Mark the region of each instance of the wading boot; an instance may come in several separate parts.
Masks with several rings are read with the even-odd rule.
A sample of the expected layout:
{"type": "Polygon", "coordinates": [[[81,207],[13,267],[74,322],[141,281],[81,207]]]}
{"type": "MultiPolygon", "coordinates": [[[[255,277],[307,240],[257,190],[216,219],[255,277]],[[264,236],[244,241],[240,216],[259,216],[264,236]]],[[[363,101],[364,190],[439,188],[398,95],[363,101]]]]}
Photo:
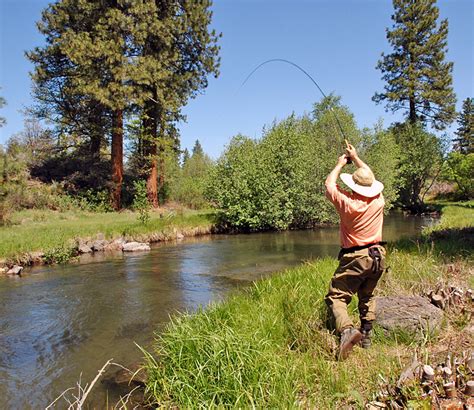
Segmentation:
{"type": "Polygon", "coordinates": [[[346,359],[352,350],[354,346],[360,343],[363,337],[362,333],[358,330],[352,327],[351,328],[347,328],[342,331],[341,335],[339,352],[338,359],[341,361],[346,359]]]}
{"type": "Polygon", "coordinates": [[[362,322],[360,331],[362,334],[361,347],[365,349],[366,349],[370,348],[371,344],[371,337],[372,323],[370,322],[362,322]]]}

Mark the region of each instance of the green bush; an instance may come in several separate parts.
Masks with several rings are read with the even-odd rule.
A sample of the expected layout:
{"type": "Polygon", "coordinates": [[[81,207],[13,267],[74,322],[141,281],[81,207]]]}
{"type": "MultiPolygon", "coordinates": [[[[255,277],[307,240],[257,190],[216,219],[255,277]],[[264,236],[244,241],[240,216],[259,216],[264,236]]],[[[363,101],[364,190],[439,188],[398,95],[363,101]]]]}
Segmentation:
{"type": "Polygon", "coordinates": [[[113,212],[113,208],[111,203],[110,194],[108,190],[99,190],[87,189],[80,197],[80,204],[82,209],[94,212],[113,212]]]}
{"type": "Polygon", "coordinates": [[[444,164],[442,174],[443,179],[450,182],[455,182],[457,186],[456,196],[460,199],[469,199],[474,197],[474,153],[468,154],[463,154],[456,152],[451,152],[444,164]]]}
{"type": "MultiPolygon", "coordinates": [[[[253,140],[241,135],[234,137],[212,171],[208,183],[207,196],[221,211],[221,219],[224,224],[240,230],[250,231],[272,229],[304,228],[336,220],[336,214],[332,206],[325,197],[324,180],[336,163],[336,159],[343,151],[343,140],[334,116],[335,112],[347,138],[360,149],[361,155],[367,159],[369,164],[374,167],[375,175],[386,185],[386,199],[388,209],[396,197],[396,184],[398,149],[391,133],[383,131],[379,125],[373,130],[358,131],[351,113],[344,107],[339,106],[338,99],[332,96],[315,105],[313,116],[296,117],[292,116],[271,126],[260,140],[253,140]]],[[[349,166],[345,172],[351,172],[355,169],[349,166]]]]}
{"type": "Polygon", "coordinates": [[[149,222],[150,218],[150,204],[147,195],[147,190],[146,181],[134,181],[134,187],[135,193],[132,207],[138,212],[138,218],[139,222],[145,225],[149,222]]]}

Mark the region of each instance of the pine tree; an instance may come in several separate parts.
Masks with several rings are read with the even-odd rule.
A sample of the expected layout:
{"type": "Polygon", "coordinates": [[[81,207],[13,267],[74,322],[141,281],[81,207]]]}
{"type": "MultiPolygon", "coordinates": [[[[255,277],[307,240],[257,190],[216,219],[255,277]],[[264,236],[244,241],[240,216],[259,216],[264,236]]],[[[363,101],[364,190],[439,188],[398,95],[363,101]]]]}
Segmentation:
{"type": "Polygon", "coordinates": [[[190,159],[190,155],[188,150],[186,147],[182,152],[182,167],[184,167],[189,159],[190,159]]]}
{"type": "Polygon", "coordinates": [[[435,5],[436,0],[393,0],[394,12],[392,19],[394,23],[391,29],[387,29],[387,38],[394,51],[387,55],[383,54],[376,67],[383,73],[382,78],[386,83],[383,93],[375,93],[373,100],[377,103],[385,103],[386,109],[395,112],[399,110],[403,110],[412,124],[418,121],[429,123],[436,129],[443,129],[455,120],[455,107],[456,99],[452,85],[452,74],[453,62],[444,62],[447,49],[448,21],[443,19],[438,26],[439,10],[435,5]]]}
{"type": "Polygon", "coordinates": [[[454,150],[462,154],[469,154],[474,153],[474,98],[466,98],[463,102],[462,110],[458,118],[458,122],[459,126],[456,132],[457,138],[453,139],[454,145],[454,150]]]}
{"type": "MultiPolygon", "coordinates": [[[[6,100],[2,97],[0,95],[0,108],[1,108],[6,105],[6,100]]],[[[0,116],[0,127],[1,127],[6,124],[6,120],[5,118],[0,116]]]]}
{"type": "Polygon", "coordinates": [[[219,36],[215,31],[207,29],[212,20],[211,0],[203,0],[198,2],[189,0],[182,1],[148,0],[156,5],[156,10],[150,14],[159,28],[148,32],[142,52],[142,60],[147,72],[147,81],[141,83],[148,96],[144,111],[144,126],[148,149],[149,173],[147,184],[149,199],[155,207],[158,203],[157,193],[164,187],[164,157],[166,149],[178,149],[178,135],[176,123],[185,119],[180,110],[190,98],[195,98],[201,90],[207,87],[207,77],[210,73],[217,77],[219,64],[217,40],[219,36]]]}
{"type": "Polygon", "coordinates": [[[204,155],[204,151],[201,144],[200,143],[198,139],[195,142],[195,143],[192,150],[192,155],[195,156],[202,156],[204,155]]]}
{"type": "Polygon", "coordinates": [[[47,7],[39,24],[40,31],[46,36],[46,46],[36,49],[28,55],[35,65],[35,72],[33,76],[40,101],[50,103],[59,123],[70,124],[84,118],[85,112],[92,116],[91,121],[78,121],[82,123],[94,123],[93,118],[105,118],[94,134],[95,138],[90,147],[98,148],[105,139],[104,130],[111,137],[112,193],[114,207],[119,209],[123,170],[124,115],[141,115],[144,132],[142,138],[142,151],[148,162],[148,196],[153,205],[158,205],[158,185],[164,186],[163,165],[158,176],[158,162],[162,160],[164,150],[171,146],[175,151],[179,145],[176,122],[182,119],[181,109],[188,99],[196,96],[198,92],[207,86],[207,75],[211,73],[217,76],[219,63],[216,33],[208,30],[212,15],[210,10],[211,2],[207,0],[197,2],[189,0],[146,0],[134,2],[126,0],[99,0],[89,1],[61,0],[47,7]],[[82,111],[71,111],[72,106],[84,107],[82,111]]]}

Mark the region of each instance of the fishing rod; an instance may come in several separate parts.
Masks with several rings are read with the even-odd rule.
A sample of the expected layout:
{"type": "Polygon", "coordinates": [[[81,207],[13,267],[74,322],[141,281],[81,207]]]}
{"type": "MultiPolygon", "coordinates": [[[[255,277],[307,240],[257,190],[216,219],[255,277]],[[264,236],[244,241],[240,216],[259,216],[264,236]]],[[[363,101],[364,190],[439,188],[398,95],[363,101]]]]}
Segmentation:
{"type": "MultiPolygon", "coordinates": [[[[299,65],[287,59],[276,58],[274,59],[270,59],[263,62],[253,69],[250,73],[241,84],[240,88],[242,88],[256,71],[266,64],[274,62],[281,62],[289,64],[294,67],[298,69],[307,76],[316,87],[323,96],[323,97],[327,98],[327,96],[318,84],[310,74],[299,65]]],[[[344,147],[344,143],[345,141],[347,146],[347,139],[341,124],[333,108],[330,106],[329,108],[335,119],[337,124],[343,140],[342,146],[344,147]]],[[[350,163],[350,159],[348,159],[348,163],[350,163]]]]}

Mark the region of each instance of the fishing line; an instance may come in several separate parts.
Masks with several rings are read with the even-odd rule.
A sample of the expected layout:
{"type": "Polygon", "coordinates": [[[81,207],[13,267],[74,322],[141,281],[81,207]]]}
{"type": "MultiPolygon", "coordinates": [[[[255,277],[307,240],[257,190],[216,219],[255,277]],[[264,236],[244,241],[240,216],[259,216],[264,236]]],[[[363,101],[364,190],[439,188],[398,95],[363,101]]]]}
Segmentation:
{"type": "MultiPolygon", "coordinates": [[[[305,70],[294,62],[284,59],[278,58],[270,59],[263,62],[253,69],[250,73],[245,79],[242,83],[239,89],[242,88],[255,72],[263,66],[269,63],[276,62],[281,62],[289,64],[294,67],[298,69],[307,76],[316,87],[323,96],[323,97],[327,98],[327,96],[318,84],[310,74],[305,70]]],[[[342,136],[343,140],[347,139],[344,132],[341,124],[335,112],[331,106],[329,107],[339,128],[339,130],[342,136]]],[[[342,144],[344,148],[344,141],[342,144]]]]}

